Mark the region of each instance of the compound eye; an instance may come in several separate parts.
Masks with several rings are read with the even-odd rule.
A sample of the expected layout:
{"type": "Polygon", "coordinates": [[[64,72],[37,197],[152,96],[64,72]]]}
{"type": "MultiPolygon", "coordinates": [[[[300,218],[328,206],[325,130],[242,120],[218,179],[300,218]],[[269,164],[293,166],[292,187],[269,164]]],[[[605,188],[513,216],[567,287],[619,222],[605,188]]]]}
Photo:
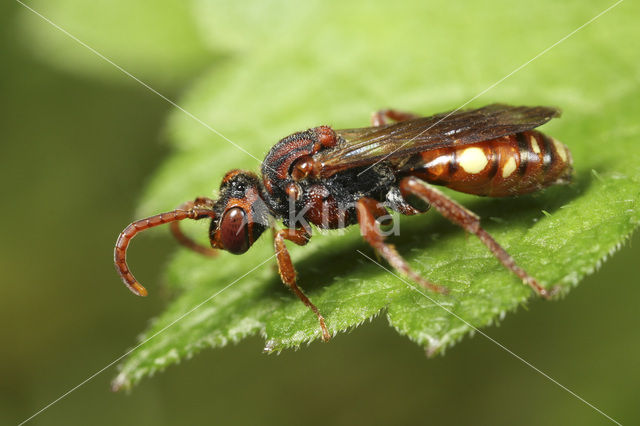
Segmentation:
{"type": "Polygon", "coordinates": [[[249,242],[249,231],[245,213],[240,207],[233,207],[225,212],[222,218],[219,228],[221,242],[222,242],[224,249],[234,254],[241,254],[247,251],[250,245],[249,242]]]}

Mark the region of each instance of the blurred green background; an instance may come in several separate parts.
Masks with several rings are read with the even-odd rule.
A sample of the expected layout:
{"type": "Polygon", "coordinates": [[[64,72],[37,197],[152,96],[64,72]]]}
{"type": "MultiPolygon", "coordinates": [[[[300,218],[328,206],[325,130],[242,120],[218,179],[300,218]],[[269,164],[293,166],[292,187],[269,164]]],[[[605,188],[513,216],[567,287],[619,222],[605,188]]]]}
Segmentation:
{"type": "MultiPolygon", "coordinates": [[[[120,356],[166,303],[160,292],[143,300],[131,296],[119,282],[112,265],[112,249],[116,236],[131,218],[145,183],[168,152],[163,131],[170,105],[12,1],[0,5],[0,118],[3,215],[0,260],[3,273],[0,303],[0,424],[17,424],[120,356]]],[[[128,395],[108,391],[116,368],[108,369],[32,420],[32,424],[201,424],[205,423],[282,424],[424,423],[437,424],[607,424],[604,417],[481,336],[467,339],[441,357],[427,359],[421,349],[389,328],[384,319],[379,318],[347,335],[340,335],[330,343],[269,356],[261,354],[262,340],[256,337],[223,349],[204,351],[195,358],[143,382],[128,395]]],[[[485,332],[623,424],[640,423],[637,394],[640,374],[638,259],[640,255],[639,234],[560,303],[535,302],[485,332]]],[[[37,1],[38,10],[174,100],[205,68],[225,59],[225,54],[210,49],[191,21],[196,19],[183,3],[168,1],[130,5],[120,2],[105,8],[105,1],[87,4],[66,0],[53,7],[37,1]],[[98,14],[110,32],[88,25],[84,17],[98,14]],[[151,6],[162,12],[150,16],[144,11],[151,6]]],[[[135,266],[138,274],[157,279],[175,243],[166,238],[140,238],[135,245],[135,266]]],[[[242,47],[244,41],[238,36],[229,38],[229,48],[242,47]]],[[[223,132],[225,123],[211,123],[223,132]]]]}

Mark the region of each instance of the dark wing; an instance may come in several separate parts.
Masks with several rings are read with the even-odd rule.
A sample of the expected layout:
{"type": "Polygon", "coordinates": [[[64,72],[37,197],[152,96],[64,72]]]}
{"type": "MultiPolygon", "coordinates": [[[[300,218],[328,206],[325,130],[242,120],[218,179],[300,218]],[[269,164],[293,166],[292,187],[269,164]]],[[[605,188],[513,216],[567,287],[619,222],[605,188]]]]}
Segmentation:
{"type": "Polygon", "coordinates": [[[327,177],[339,171],[354,167],[364,166],[430,149],[469,144],[497,138],[535,128],[560,115],[560,111],[556,108],[539,106],[533,107],[492,104],[479,109],[455,111],[422,118],[413,119],[379,127],[337,130],[336,133],[343,139],[336,147],[316,153],[313,158],[321,167],[319,177],[327,177]]]}

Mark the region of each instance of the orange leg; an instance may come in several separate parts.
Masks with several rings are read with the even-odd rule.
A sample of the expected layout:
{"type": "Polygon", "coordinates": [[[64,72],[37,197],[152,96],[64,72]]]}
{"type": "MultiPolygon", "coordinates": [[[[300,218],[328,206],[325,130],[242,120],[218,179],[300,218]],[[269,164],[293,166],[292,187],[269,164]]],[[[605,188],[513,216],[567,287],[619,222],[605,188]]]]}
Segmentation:
{"type": "MultiPolygon", "coordinates": [[[[201,254],[212,257],[217,255],[218,251],[212,248],[201,245],[197,243],[183,233],[181,229],[178,221],[174,222],[171,222],[169,226],[172,234],[179,243],[189,249],[201,254]]],[[[177,208],[180,210],[189,210],[198,207],[212,209],[214,202],[214,200],[204,197],[198,197],[193,201],[189,201],[184,203],[177,208]]]]}
{"type": "Polygon", "coordinates": [[[356,206],[358,219],[362,234],[364,238],[381,256],[385,258],[390,265],[403,274],[407,276],[427,289],[433,291],[440,293],[447,293],[446,287],[440,286],[432,283],[423,278],[410,268],[408,264],[396,250],[394,246],[384,242],[384,237],[380,234],[376,218],[387,213],[377,200],[367,198],[363,198],[358,201],[356,206]]]}
{"type": "Polygon", "coordinates": [[[371,118],[371,122],[372,126],[376,127],[381,126],[388,124],[389,120],[397,122],[413,119],[418,117],[416,114],[394,110],[395,109],[383,109],[385,110],[380,110],[372,114],[371,118]]]}
{"type": "Polygon", "coordinates": [[[131,239],[141,231],[157,226],[186,219],[198,220],[209,217],[214,218],[215,214],[210,208],[193,207],[187,210],[178,209],[136,221],[127,226],[120,234],[117,240],[114,251],[114,262],[117,270],[122,280],[133,293],[140,296],[147,296],[147,291],[135,278],[129,269],[126,260],[126,252],[131,239]]]}
{"type": "Polygon", "coordinates": [[[400,183],[400,188],[403,195],[415,195],[427,202],[440,212],[443,216],[452,222],[460,226],[468,232],[476,235],[489,249],[500,262],[509,270],[516,274],[526,284],[530,286],[542,297],[547,298],[551,296],[550,292],[539,284],[537,280],[532,277],[516,264],[514,260],[480,225],[480,221],[479,217],[467,209],[446,196],[440,191],[425,183],[419,179],[414,177],[406,177],[400,183]]]}
{"type": "Polygon", "coordinates": [[[279,273],[284,284],[289,287],[304,304],[311,309],[318,319],[322,332],[322,337],[324,341],[330,340],[330,335],[326,327],[324,318],[316,307],[302,291],[298,286],[296,282],[296,273],[288,251],[285,244],[285,240],[291,241],[298,245],[302,246],[307,244],[311,236],[305,229],[282,229],[275,233],[274,243],[279,273]]]}

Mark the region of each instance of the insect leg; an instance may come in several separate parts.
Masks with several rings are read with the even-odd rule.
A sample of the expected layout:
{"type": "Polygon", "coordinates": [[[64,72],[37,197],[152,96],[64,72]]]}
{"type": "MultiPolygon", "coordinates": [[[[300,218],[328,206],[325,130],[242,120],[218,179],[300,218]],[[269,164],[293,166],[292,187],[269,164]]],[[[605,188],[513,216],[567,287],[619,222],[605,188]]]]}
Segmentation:
{"type": "Polygon", "coordinates": [[[367,242],[398,271],[407,276],[427,289],[433,291],[440,293],[447,293],[446,287],[440,286],[432,283],[423,278],[410,268],[408,264],[396,250],[394,246],[384,242],[384,237],[380,232],[379,226],[376,219],[381,215],[383,209],[379,202],[370,198],[361,198],[356,205],[357,215],[362,235],[367,242]]]}
{"type": "Polygon", "coordinates": [[[304,304],[310,308],[317,317],[322,331],[322,337],[324,341],[330,340],[330,335],[326,327],[324,319],[318,309],[301,290],[296,283],[296,273],[288,251],[285,244],[285,240],[289,240],[300,246],[307,244],[311,236],[305,229],[283,229],[275,232],[274,244],[278,266],[279,273],[284,284],[289,287],[304,304]]]}
{"type": "Polygon", "coordinates": [[[383,109],[385,110],[380,110],[372,114],[371,119],[371,124],[375,127],[383,125],[388,124],[388,120],[399,122],[408,120],[419,117],[417,115],[412,113],[404,112],[392,109],[383,109]]]}
{"type": "Polygon", "coordinates": [[[475,234],[489,249],[500,262],[509,270],[516,274],[526,284],[530,286],[541,296],[548,299],[551,295],[549,291],[541,286],[538,281],[516,264],[514,260],[480,225],[480,220],[478,216],[445,195],[440,191],[425,183],[419,179],[414,177],[406,177],[400,183],[400,188],[403,195],[413,194],[427,202],[440,212],[443,216],[452,222],[460,226],[468,232],[475,234]]]}
{"type": "Polygon", "coordinates": [[[120,234],[116,242],[114,250],[114,261],[116,269],[124,283],[135,294],[141,296],[147,296],[147,291],[135,278],[128,267],[126,260],[126,252],[131,239],[141,231],[157,226],[186,219],[198,220],[208,217],[212,218],[216,215],[211,209],[198,207],[194,207],[187,210],[179,209],[145,218],[134,222],[127,226],[120,234]]]}
{"type": "MultiPolygon", "coordinates": [[[[201,245],[197,243],[183,233],[181,229],[178,221],[174,222],[171,222],[169,226],[172,234],[180,244],[198,253],[208,256],[217,256],[218,251],[212,248],[201,245]]],[[[204,197],[198,197],[193,201],[189,201],[182,204],[177,208],[180,210],[189,210],[196,207],[200,207],[212,209],[214,202],[214,200],[204,197]]]]}

